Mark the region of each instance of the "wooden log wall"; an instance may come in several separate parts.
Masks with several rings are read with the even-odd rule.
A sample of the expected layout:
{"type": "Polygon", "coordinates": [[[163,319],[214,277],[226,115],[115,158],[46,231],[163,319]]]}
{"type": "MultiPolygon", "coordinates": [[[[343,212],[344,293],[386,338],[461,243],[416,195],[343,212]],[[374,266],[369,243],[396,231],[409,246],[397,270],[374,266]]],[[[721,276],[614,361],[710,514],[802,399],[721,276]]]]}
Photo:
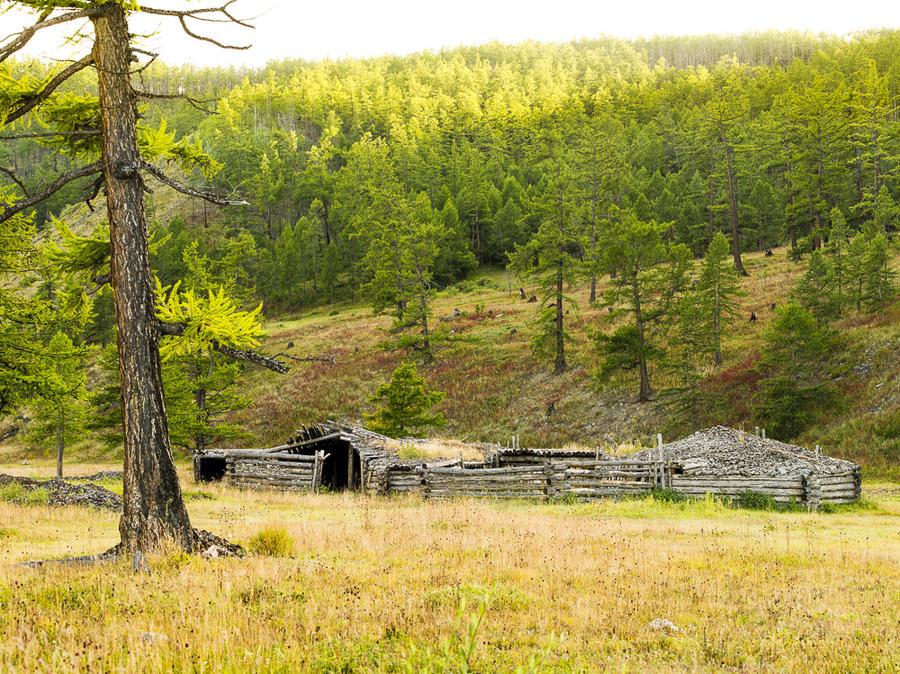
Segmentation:
{"type": "Polygon", "coordinates": [[[708,493],[720,496],[734,498],[749,490],[772,496],[776,502],[786,503],[792,500],[799,503],[804,503],[815,510],[823,503],[846,504],[860,497],[861,473],[857,470],[839,474],[816,474],[773,477],[750,477],[738,475],[712,476],[695,476],[676,475],[672,476],[672,488],[676,491],[692,497],[702,497],[708,493]]]}
{"type": "Polygon", "coordinates": [[[807,477],[806,484],[806,500],[810,507],[817,508],[823,503],[842,504],[848,504],[859,498],[861,493],[861,474],[859,469],[838,474],[812,474],[807,477]]]}
{"type": "Polygon", "coordinates": [[[285,452],[265,453],[258,450],[225,450],[226,468],[225,481],[230,485],[242,488],[263,488],[293,491],[316,491],[321,484],[323,463],[326,456],[323,451],[318,451],[313,455],[290,454],[285,452]]]}
{"type": "Polygon", "coordinates": [[[805,502],[806,492],[803,476],[763,477],[749,477],[736,475],[716,476],[698,476],[672,475],[672,489],[687,496],[703,498],[707,493],[725,497],[736,498],[748,490],[772,496],[778,502],[787,503],[792,499],[797,502],[805,502]]]}
{"type": "Polygon", "coordinates": [[[427,498],[445,498],[460,496],[545,500],[550,497],[552,476],[552,469],[548,466],[527,466],[525,467],[493,468],[425,468],[421,470],[422,493],[427,498]]]}
{"type": "Polygon", "coordinates": [[[585,469],[571,468],[566,470],[564,474],[564,481],[557,492],[559,496],[570,496],[582,500],[623,496],[632,496],[647,493],[657,486],[653,467],[626,470],[620,469],[605,470],[602,466],[594,469],[585,469]]]}
{"type": "Polygon", "coordinates": [[[379,485],[381,493],[406,492],[417,492],[428,498],[446,498],[457,496],[551,500],[571,495],[581,500],[633,495],[647,492],[658,485],[664,471],[662,465],[656,462],[618,461],[599,461],[592,459],[586,468],[570,468],[563,462],[546,461],[541,465],[522,465],[499,468],[481,467],[428,467],[389,466],[384,469],[379,485]]]}

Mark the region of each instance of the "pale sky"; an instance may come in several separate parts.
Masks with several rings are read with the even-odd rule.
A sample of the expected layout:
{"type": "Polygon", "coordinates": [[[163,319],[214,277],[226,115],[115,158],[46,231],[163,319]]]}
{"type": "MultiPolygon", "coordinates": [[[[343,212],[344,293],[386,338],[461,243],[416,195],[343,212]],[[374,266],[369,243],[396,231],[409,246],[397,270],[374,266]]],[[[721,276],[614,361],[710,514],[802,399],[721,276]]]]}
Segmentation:
{"type": "MultiPolygon", "coordinates": [[[[234,29],[217,24],[190,23],[193,30],[236,43],[253,43],[248,51],[224,51],[212,45],[184,37],[175,19],[146,18],[132,23],[133,32],[158,34],[144,40],[145,46],[160,53],[163,61],[174,64],[260,66],[273,59],[298,58],[313,60],[400,54],[482,43],[496,39],[509,44],[526,40],[561,41],[610,35],[626,38],[657,35],[685,35],[795,29],[842,34],[873,28],[900,28],[900,4],[895,0],[816,1],[802,0],[760,0],[739,3],[720,0],[628,0],[581,2],[570,0],[547,0],[537,1],[454,0],[439,2],[420,0],[281,2],[277,0],[238,0],[230,9],[240,18],[253,17],[254,30],[234,29]]],[[[31,41],[27,54],[51,59],[71,56],[72,48],[59,49],[63,33],[46,31],[31,41]]],[[[12,12],[0,15],[0,39],[24,25],[22,15],[12,12]]],[[[220,0],[181,2],[159,0],[151,6],[167,8],[203,7],[218,4],[220,0]]],[[[0,8],[12,3],[0,0],[0,8]]]]}

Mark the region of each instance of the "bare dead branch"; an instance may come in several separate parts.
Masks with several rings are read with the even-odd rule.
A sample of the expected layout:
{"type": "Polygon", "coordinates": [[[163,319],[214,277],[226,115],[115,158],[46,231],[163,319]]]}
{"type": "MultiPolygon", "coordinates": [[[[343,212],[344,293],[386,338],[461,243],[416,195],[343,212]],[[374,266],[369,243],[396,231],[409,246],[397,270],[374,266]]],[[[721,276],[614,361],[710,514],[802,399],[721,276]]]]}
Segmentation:
{"type": "Polygon", "coordinates": [[[174,180],[168,176],[161,170],[149,163],[142,161],[140,167],[145,170],[156,178],[161,182],[181,193],[208,201],[208,202],[223,206],[232,206],[249,205],[245,199],[237,200],[228,199],[212,192],[195,190],[174,180]]]}
{"type": "Polygon", "coordinates": [[[42,29],[70,21],[91,16],[92,12],[89,10],[83,10],[75,11],[60,15],[52,18],[48,18],[53,10],[49,9],[41,13],[38,21],[30,26],[15,34],[9,36],[3,39],[8,39],[12,38],[8,43],[0,47],[0,64],[27,44],[36,32],[42,29]]]}
{"type": "Polygon", "coordinates": [[[308,355],[305,357],[297,357],[283,352],[273,355],[274,358],[284,357],[299,362],[326,362],[332,364],[338,364],[339,362],[334,354],[325,356],[318,356],[308,355]]]}
{"type": "Polygon", "coordinates": [[[220,6],[190,10],[167,10],[144,6],[139,6],[138,11],[154,15],[174,17],[178,19],[184,32],[191,37],[198,40],[209,42],[223,49],[246,50],[252,45],[233,45],[222,43],[210,37],[199,34],[191,30],[187,23],[188,18],[199,22],[220,23],[232,23],[247,28],[255,27],[246,21],[237,18],[229,12],[228,7],[237,0],[229,0],[220,6]],[[214,16],[218,14],[222,17],[214,16]]]}
{"type": "Polygon", "coordinates": [[[105,181],[105,176],[101,173],[94,181],[84,197],[84,202],[92,213],[95,209],[91,203],[91,201],[97,197],[101,188],[105,181]]]}
{"type": "Polygon", "coordinates": [[[194,108],[204,113],[213,115],[217,113],[213,110],[205,107],[202,104],[215,102],[216,99],[196,99],[184,94],[158,94],[135,89],[135,92],[139,97],[149,99],[159,99],[163,100],[180,99],[185,100],[194,108]]]}
{"type": "Polygon", "coordinates": [[[6,207],[0,215],[0,223],[4,222],[16,214],[22,211],[32,207],[44,200],[72,181],[95,174],[102,170],[101,162],[95,162],[66,173],[60,176],[49,186],[40,192],[23,201],[17,203],[6,207]]]}
{"type": "Polygon", "coordinates": [[[185,17],[179,17],[182,28],[185,33],[191,37],[198,40],[209,42],[223,49],[244,50],[250,49],[251,45],[231,45],[220,42],[212,38],[195,33],[188,28],[185,17]]]}
{"type": "MultiPolygon", "coordinates": [[[[216,340],[211,340],[210,344],[213,350],[228,356],[236,360],[246,361],[281,374],[287,373],[291,368],[283,363],[256,351],[237,349],[221,343],[216,340]]],[[[156,320],[156,324],[161,335],[176,336],[182,335],[187,326],[180,323],[171,323],[156,320]]]]}
{"type": "Polygon", "coordinates": [[[146,13],[164,16],[171,16],[181,18],[192,18],[199,21],[229,23],[233,23],[249,28],[255,27],[245,21],[236,18],[228,11],[228,7],[236,2],[236,0],[227,0],[229,1],[220,6],[205,8],[200,8],[193,10],[170,10],[160,9],[144,6],[139,6],[139,11],[146,13]],[[206,17],[205,14],[222,14],[225,18],[206,17]]]}
{"type": "Polygon", "coordinates": [[[43,101],[50,96],[59,85],[77,72],[87,67],[93,63],[93,57],[87,54],[85,57],[73,63],[58,74],[36,94],[27,98],[20,107],[9,114],[2,124],[7,125],[26,114],[43,101]]]}
{"type": "Polygon", "coordinates": [[[17,184],[26,197],[26,198],[31,197],[27,189],[23,183],[13,171],[4,167],[0,166],[0,171],[6,175],[17,184]]]}
{"type": "Polygon", "coordinates": [[[87,290],[87,294],[92,296],[99,292],[104,286],[110,283],[110,279],[109,274],[99,274],[91,277],[91,281],[95,284],[94,288],[88,291],[87,290]]]}

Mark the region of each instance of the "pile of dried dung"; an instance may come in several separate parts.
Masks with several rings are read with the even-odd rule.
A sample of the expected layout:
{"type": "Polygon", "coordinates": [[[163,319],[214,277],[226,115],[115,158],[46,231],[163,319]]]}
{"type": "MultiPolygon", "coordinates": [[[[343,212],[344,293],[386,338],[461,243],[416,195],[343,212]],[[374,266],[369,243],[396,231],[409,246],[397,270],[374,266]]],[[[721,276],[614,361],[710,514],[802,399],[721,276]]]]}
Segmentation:
{"type": "MultiPolygon", "coordinates": [[[[685,474],[765,476],[793,475],[813,473],[824,474],[837,474],[858,470],[858,466],[848,461],[825,456],[816,456],[816,453],[805,448],[745,433],[735,429],[719,426],[714,426],[663,446],[665,459],[682,466],[685,474]]],[[[656,460],[659,455],[658,449],[654,448],[634,454],[634,458],[644,460],[656,460]]]]}
{"type": "Polygon", "coordinates": [[[38,489],[45,489],[48,493],[48,505],[55,506],[64,506],[73,505],[91,507],[116,511],[122,511],[122,498],[117,494],[103,487],[93,484],[72,484],[62,479],[52,479],[44,481],[36,480],[31,478],[0,474],[0,489],[16,482],[26,494],[38,489]]]}

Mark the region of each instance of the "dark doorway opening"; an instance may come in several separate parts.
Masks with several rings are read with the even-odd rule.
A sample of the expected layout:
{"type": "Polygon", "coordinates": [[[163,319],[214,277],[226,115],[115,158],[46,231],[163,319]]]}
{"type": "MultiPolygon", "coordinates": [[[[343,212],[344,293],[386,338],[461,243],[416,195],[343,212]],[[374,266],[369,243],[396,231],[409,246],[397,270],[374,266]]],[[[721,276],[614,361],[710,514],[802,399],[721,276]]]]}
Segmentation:
{"type": "Polygon", "coordinates": [[[222,480],[225,476],[227,465],[224,455],[218,454],[207,453],[200,455],[195,455],[193,460],[194,466],[194,477],[196,482],[202,482],[222,480]]]}
{"type": "Polygon", "coordinates": [[[357,490],[361,488],[360,456],[356,449],[348,442],[342,439],[336,438],[330,440],[326,440],[303,448],[301,453],[308,455],[314,455],[316,451],[323,451],[326,456],[323,464],[320,485],[330,491],[351,490],[357,490]]]}

